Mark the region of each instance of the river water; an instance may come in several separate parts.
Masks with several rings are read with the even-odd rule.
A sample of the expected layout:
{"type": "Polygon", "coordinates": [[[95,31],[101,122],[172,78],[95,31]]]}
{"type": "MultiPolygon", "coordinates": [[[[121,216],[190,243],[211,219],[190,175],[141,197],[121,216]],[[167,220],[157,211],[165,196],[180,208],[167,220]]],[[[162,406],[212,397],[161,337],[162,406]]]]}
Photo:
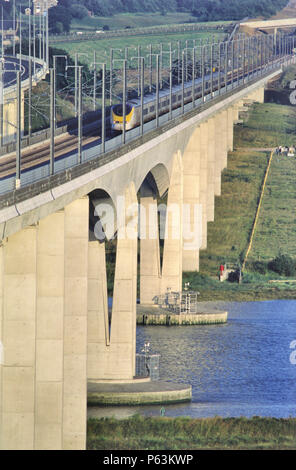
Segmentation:
{"type": "MultiPolygon", "coordinates": [[[[169,405],[165,406],[166,416],[208,417],[253,416],[296,417],[296,366],[291,363],[290,356],[293,351],[290,347],[292,341],[296,339],[296,301],[267,301],[269,302],[215,303],[216,306],[229,312],[228,323],[224,325],[171,327],[159,326],[141,326],[137,328],[137,348],[139,352],[147,340],[151,345],[151,353],[160,353],[160,379],[175,382],[192,384],[192,402],[187,404],[169,405]]],[[[114,416],[121,418],[137,413],[152,416],[159,416],[160,406],[138,407],[90,408],[89,416],[114,416]]]]}

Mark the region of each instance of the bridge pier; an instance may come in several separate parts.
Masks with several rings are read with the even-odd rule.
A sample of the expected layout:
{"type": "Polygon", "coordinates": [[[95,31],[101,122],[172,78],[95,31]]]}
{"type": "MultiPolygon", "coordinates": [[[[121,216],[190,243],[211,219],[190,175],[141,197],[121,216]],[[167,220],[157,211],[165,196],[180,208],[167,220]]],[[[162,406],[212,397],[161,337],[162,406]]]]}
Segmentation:
{"type": "Polygon", "coordinates": [[[260,103],[264,103],[265,95],[265,89],[266,88],[262,87],[258,89],[257,100],[260,103]]]}
{"type": "Polygon", "coordinates": [[[217,120],[214,118],[208,120],[208,170],[207,193],[207,221],[214,221],[215,197],[216,169],[217,165],[216,141],[219,137],[218,130],[216,127],[217,120]]]}
{"type": "MultiPolygon", "coordinates": [[[[141,304],[153,304],[153,298],[157,295],[165,293],[169,287],[174,291],[180,291],[182,287],[183,234],[183,165],[181,153],[177,152],[173,158],[170,185],[168,191],[167,206],[165,216],[162,210],[160,217],[161,224],[160,229],[160,234],[164,241],[162,268],[160,266],[160,260],[158,230],[157,201],[147,187],[142,187],[141,192],[141,203],[146,215],[146,228],[145,239],[141,238],[140,259],[140,287],[141,291],[140,296],[141,304]],[[150,239],[151,233],[154,238],[150,239]]],[[[142,227],[141,234],[144,234],[142,227]]]]}
{"type": "Polygon", "coordinates": [[[192,272],[199,270],[199,252],[201,245],[202,221],[202,208],[200,200],[201,174],[200,176],[201,156],[201,149],[200,142],[201,134],[200,127],[197,127],[194,132],[187,146],[183,156],[183,199],[184,205],[183,209],[184,213],[183,222],[183,252],[182,261],[183,271],[192,272]]]}
{"type": "Polygon", "coordinates": [[[102,357],[108,355],[110,347],[110,336],[109,329],[108,306],[107,282],[106,269],[106,264],[105,243],[101,243],[96,240],[89,241],[88,250],[88,341],[87,374],[88,380],[93,380],[106,377],[108,373],[108,360],[102,361],[102,357]]]}
{"type": "Polygon", "coordinates": [[[208,182],[208,134],[208,122],[205,122],[200,125],[200,148],[201,153],[200,176],[200,203],[202,207],[202,244],[201,249],[207,249],[207,224],[208,220],[207,209],[207,204],[208,182]]]}
{"type": "Polygon", "coordinates": [[[109,336],[105,250],[105,246],[96,241],[89,242],[88,247],[89,251],[88,288],[88,377],[91,381],[114,380],[122,380],[129,381],[133,380],[135,373],[136,336],[137,269],[138,206],[134,184],[132,184],[125,190],[123,213],[117,231],[116,263],[115,272],[111,323],[109,336]]]}
{"type": "Polygon", "coordinates": [[[228,146],[227,144],[228,151],[233,151],[233,147],[234,129],[234,108],[235,107],[231,106],[227,109],[228,117],[227,116],[228,135],[228,146]]]}
{"type": "Polygon", "coordinates": [[[63,449],[63,443],[63,410],[64,402],[63,398],[64,382],[64,309],[64,256],[65,252],[64,229],[64,210],[47,217],[39,222],[37,236],[37,290],[36,333],[36,354],[35,391],[36,395],[35,438],[34,448],[38,450],[49,449],[63,449]]]}
{"type": "Polygon", "coordinates": [[[140,214],[141,239],[140,242],[140,304],[152,304],[154,296],[160,292],[161,273],[160,258],[159,233],[158,226],[158,206],[156,197],[148,186],[143,183],[140,190],[140,199],[141,209],[145,212],[140,214]]]}
{"type": "Polygon", "coordinates": [[[63,449],[84,449],[86,444],[86,432],[87,370],[87,288],[88,266],[88,235],[89,213],[89,201],[87,196],[76,200],[64,208],[65,218],[65,265],[64,280],[65,284],[64,301],[64,383],[63,398],[64,402],[63,411],[63,449]]]}
{"type": "Polygon", "coordinates": [[[173,157],[172,168],[170,183],[168,194],[165,229],[165,234],[162,269],[161,288],[161,293],[165,293],[169,287],[174,291],[178,291],[182,290],[182,267],[183,245],[183,164],[181,154],[179,150],[173,157]]]}
{"type": "Polygon", "coordinates": [[[222,131],[221,150],[221,158],[220,175],[220,177],[223,170],[223,169],[227,168],[228,154],[228,113],[227,109],[222,111],[221,116],[222,131]]]}
{"type": "Polygon", "coordinates": [[[37,229],[33,225],[15,234],[7,241],[3,242],[1,249],[2,253],[1,279],[2,283],[2,341],[4,352],[4,361],[2,361],[1,403],[0,448],[9,450],[34,449],[35,401],[36,344],[36,263],[37,229]]]}
{"type": "Polygon", "coordinates": [[[137,249],[138,227],[138,204],[136,190],[132,182],[125,192],[125,216],[122,220],[122,224],[118,227],[117,236],[117,243],[116,264],[114,284],[112,313],[110,343],[110,351],[108,356],[110,368],[108,374],[111,379],[133,379],[135,374],[136,334],[136,313],[137,291],[137,249]],[[129,213],[133,205],[133,214],[129,213]]]}
{"type": "MultiPolygon", "coordinates": [[[[15,96],[5,96],[3,111],[3,141],[4,145],[16,141],[17,117],[17,100],[15,96]]],[[[23,90],[21,93],[21,129],[22,135],[24,134],[25,122],[25,105],[24,107],[25,99],[25,94],[23,90]]]]}
{"type": "Polygon", "coordinates": [[[225,140],[223,135],[224,131],[223,120],[223,114],[219,113],[215,118],[216,139],[215,146],[215,196],[221,196],[221,171],[224,150],[223,145],[224,147],[224,140],[225,140]]]}
{"type": "Polygon", "coordinates": [[[1,313],[1,339],[4,349],[4,359],[1,365],[2,384],[1,403],[0,448],[17,450],[24,449],[84,449],[86,444],[86,415],[87,277],[88,209],[88,198],[82,198],[65,207],[64,211],[58,212],[40,221],[38,226],[30,226],[13,235],[3,242],[1,249],[1,280],[2,290],[1,313]]]}

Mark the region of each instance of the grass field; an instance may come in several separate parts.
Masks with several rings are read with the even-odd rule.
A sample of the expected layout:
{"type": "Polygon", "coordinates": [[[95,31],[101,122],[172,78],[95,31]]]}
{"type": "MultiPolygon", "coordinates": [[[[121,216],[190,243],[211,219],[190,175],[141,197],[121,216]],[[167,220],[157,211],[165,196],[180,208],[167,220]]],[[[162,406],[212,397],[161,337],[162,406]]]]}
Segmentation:
{"type": "Polygon", "coordinates": [[[221,418],[217,417],[204,419],[176,418],[155,418],[136,416],[129,419],[120,421],[112,418],[88,421],[87,449],[92,450],[139,450],[143,449],[156,450],[233,449],[272,449],[276,450],[283,449],[296,449],[296,419],[291,418],[287,419],[265,418],[255,417],[251,419],[243,418],[221,418]]]}
{"type": "Polygon", "coordinates": [[[274,157],[271,165],[270,172],[263,198],[259,219],[257,225],[249,260],[270,260],[276,257],[279,253],[288,254],[296,259],[296,222],[295,218],[296,196],[296,188],[295,184],[296,174],[296,162],[295,158],[274,157]]]}
{"type": "MultiPolygon", "coordinates": [[[[129,57],[138,55],[137,54],[136,46],[141,45],[143,49],[141,54],[146,55],[148,54],[148,47],[151,43],[153,46],[153,52],[159,52],[159,46],[162,42],[164,50],[169,50],[169,43],[172,42],[175,46],[177,41],[181,40],[181,46],[185,47],[186,40],[189,40],[188,47],[192,47],[194,39],[205,39],[209,37],[214,37],[217,39],[223,39],[225,35],[222,31],[221,33],[210,31],[206,32],[190,32],[169,34],[152,35],[132,37],[127,37],[103,39],[98,40],[75,42],[66,42],[59,45],[59,47],[65,50],[73,57],[74,57],[75,52],[83,53],[87,53],[88,57],[82,55],[79,59],[81,63],[90,63],[93,59],[93,52],[96,51],[98,61],[108,62],[106,63],[109,68],[109,62],[110,48],[119,49],[123,52],[115,51],[114,57],[123,57],[124,49],[126,47],[130,47],[129,53],[129,57]]],[[[114,66],[120,67],[120,63],[115,63],[114,66]]],[[[169,54],[165,54],[165,58],[167,55],[167,62],[169,54]]]]}
{"type": "Polygon", "coordinates": [[[291,18],[295,18],[296,16],[296,0],[290,0],[290,1],[286,7],[270,19],[278,19],[291,18]]]}
{"type": "Polygon", "coordinates": [[[235,134],[235,147],[239,148],[242,147],[275,147],[279,145],[290,145],[296,143],[296,139],[295,135],[296,131],[296,123],[295,119],[296,115],[296,107],[280,105],[272,103],[265,103],[264,105],[256,104],[253,106],[252,111],[244,124],[236,127],[235,134]]]}
{"type": "MultiPolygon", "coordinates": [[[[159,13],[125,13],[117,14],[111,17],[87,17],[81,20],[73,20],[71,24],[71,31],[94,31],[103,28],[104,25],[108,26],[110,30],[123,29],[127,27],[134,28],[164,25],[181,24],[190,22],[195,23],[197,19],[189,13],[175,12],[165,14],[164,16],[159,13]]],[[[211,25],[213,24],[217,25],[231,23],[230,21],[225,21],[221,22],[216,22],[206,23],[211,25]]]]}
{"type": "Polygon", "coordinates": [[[267,164],[268,153],[250,152],[237,152],[229,154],[227,170],[223,172],[222,183],[222,196],[215,199],[215,222],[208,223],[208,249],[201,252],[201,271],[203,274],[216,275],[219,265],[223,262],[237,262],[243,259],[244,254],[248,244],[249,236],[252,226],[255,212],[257,207],[258,197],[267,164]]]}
{"type": "MultiPolygon", "coordinates": [[[[243,151],[242,147],[271,147],[279,145],[289,145],[296,142],[296,108],[291,106],[266,103],[253,105],[243,125],[237,125],[234,134],[236,151],[229,154],[228,165],[222,176],[222,197],[216,198],[215,213],[215,222],[208,224],[208,248],[200,253],[200,273],[185,274],[184,282],[190,281],[191,287],[201,292],[200,300],[260,300],[276,298],[296,298],[296,284],[269,284],[268,280],[285,279],[270,270],[267,275],[250,272],[251,266],[247,264],[247,271],[244,275],[242,284],[219,283],[217,279],[218,267],[221,262],[240,262],[247,248],[269,153],[265,152],[243,151]]],[[[296,257],[296,233],[295,210],[296,192],[295,188],[296,166],[296,159],[275,157],[272,163],[252,248],[248,261],[269,260],[277,256],[279,252],[296,257]]]]}
{"type": "MultiPolygon", "coordinates": [[[[296,257],[296,226],[295,215],[296,193],[295,185],[296,171],[296,158],[274,156],[272,162],[267,182],[253,244],[249,260],[271,260],[281,252],[296,257]]],[[[261,146],[296,145],[296,107],[271,104],[263,105],[255,105],[246,124],[237,128],[236,137],[236,145],[241,146],[248,145],[252,140],[254,145],[261,146]]]]}

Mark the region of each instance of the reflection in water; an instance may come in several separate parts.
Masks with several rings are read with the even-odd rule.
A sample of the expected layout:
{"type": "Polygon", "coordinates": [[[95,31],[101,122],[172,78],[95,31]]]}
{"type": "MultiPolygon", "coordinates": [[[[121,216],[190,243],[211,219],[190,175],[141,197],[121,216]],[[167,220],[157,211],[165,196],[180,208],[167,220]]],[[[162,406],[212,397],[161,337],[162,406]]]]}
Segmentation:
{"type": "MultiPolygon", "coordinates": [[[[227,325],[175,327],[137,327],[137,346],[138,352],[146,341],[150,342],[154,353],[161,354],[160,371],[160,379],[191,384],[193,389],[193,403],[166,406],[166,416],[208,417],[217,415],[224,416],[270,416],[281,417],[296,416],[296,366],[290,363],[290,344],[296,337],[296,301],[272,301],[270,302],[233,303],[220,303],[221,307],[229,311],[229,319],[227,325]]],[[[139,412],[146,415],[160,415],[160,406],[88,409],[90,414],[98,413],[124,417],[139,412]]]]}

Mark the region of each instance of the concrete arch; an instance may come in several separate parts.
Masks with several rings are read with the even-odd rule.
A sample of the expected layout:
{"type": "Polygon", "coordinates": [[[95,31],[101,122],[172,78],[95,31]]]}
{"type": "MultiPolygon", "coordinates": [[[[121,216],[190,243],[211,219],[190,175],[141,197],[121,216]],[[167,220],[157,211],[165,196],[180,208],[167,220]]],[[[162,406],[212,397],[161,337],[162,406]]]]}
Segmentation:
{"type": "Polygon", "coordinates": [[[89,224],[90,240],[97,240],[102,243],[104,241],[112,239],[114,237],[117,230],[117,204],[106,190],[99,188],[92,190],[88,195],[89,199],[89,224]]]}
{"type": "Polygon", "coordinates": [[[170,184],[170,177],[169,172],[167,168],[164,163],[158,163],[150,169],[142,179],[141,182],[136,190],[138,191],[141,187],[146,179],[147,177],[149,183],[151,187],[154,187],[156,193],[161,197],[163,196],[168,189],[170,184]],[[152,175],[152,177],[148,175],[152,175]]]}

